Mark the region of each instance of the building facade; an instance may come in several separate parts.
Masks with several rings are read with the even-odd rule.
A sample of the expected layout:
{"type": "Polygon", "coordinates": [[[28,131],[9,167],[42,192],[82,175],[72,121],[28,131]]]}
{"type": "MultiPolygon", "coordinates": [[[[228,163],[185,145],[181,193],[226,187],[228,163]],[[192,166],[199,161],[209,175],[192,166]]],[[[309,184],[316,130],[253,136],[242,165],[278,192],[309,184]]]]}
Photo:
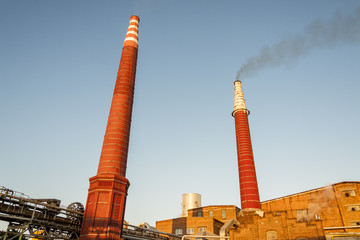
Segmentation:
{"type": "Polygon", "coordinates": [[[172,219],[160,221],[156,221],[156,228],[160,231],[181,235],[186,235],[197,234],[200,232],[206,232],[214,234],[219,235],[220,230],[226,221],[230,219],[236,219],[239,215],[240,209],[234,205],[215,205],[209,206],[196,208],[188,210],[188,216],[172,219]]]}
{"type": "Polygon", "coordinates": [[[156,227],[161,231],[180,235],[191,234],[196,234],[202,231],[206,231],[220,236],[220,231],[227,221],[234,219],[237,221],[226,233],[231,239],[236,240],[262,239],[271,240],[282,240],[295,239],[299,240],[332,239],[346,240],[353,239],[360,239],[360,182],[341,182],[332,185],[270,200],[261,202],[261,211],[241,210],[233,205],[229,205],[207,206],[188,210],[188,216],[179,218],[161,221],[157,222],[156,227]]]}

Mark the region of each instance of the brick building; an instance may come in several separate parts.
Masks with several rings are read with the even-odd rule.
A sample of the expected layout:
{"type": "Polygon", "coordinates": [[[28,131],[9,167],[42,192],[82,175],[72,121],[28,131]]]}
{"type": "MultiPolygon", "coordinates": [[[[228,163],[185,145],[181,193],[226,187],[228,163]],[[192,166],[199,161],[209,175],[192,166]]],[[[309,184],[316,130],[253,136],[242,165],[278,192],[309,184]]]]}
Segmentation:
{"type": "Polygon", "coordinates": [[[161,231],[182,235],[189,234],[195,234],[201,231],[206,231],[214,234],[219,235],[226,222],[235,219],[236,223],[224,233],[232,240],[267,239],[265,240],[290,239],[304,240],[327,239],[340,239],[338,240],[360,239],[360,182],[341,182],[332,185],[266,201],[261,203],[261,211],[241,210],[234,205],[226,205],[206,206],[188,210],[188,216],[156,222],[156,227],[161,231]]]}
{"type": "Polygon", "coordinates": [[[156,222],[156,228],[160,231],[176,234],[182,235],[189,234],[195,234],[199,232],[205,231],[219,235],[220,230],[226,221],[230,219],[236,219],[240,212],[240,209],[234,205],[216,205],[212,206],[201,207],[197,208],[188,210],[188,216],[172,219],[160,221],[156,222]]]}

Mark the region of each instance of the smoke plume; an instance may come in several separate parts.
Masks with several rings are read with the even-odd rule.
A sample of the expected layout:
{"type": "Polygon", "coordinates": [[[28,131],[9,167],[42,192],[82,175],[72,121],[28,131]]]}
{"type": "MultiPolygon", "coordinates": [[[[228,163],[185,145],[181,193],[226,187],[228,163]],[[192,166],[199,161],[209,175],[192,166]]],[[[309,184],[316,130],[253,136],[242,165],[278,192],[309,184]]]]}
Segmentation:
{"type": "Polygon", "coordinates": [[[308,25],[301,33],[284,38],[279,42],[271,46],[265,46],[260,50],[259,54],[248,59],[246,63],[241,66],[237,73],[236,78],[240,80],[250,76],[263,69],[266,68],[279,66],[293,62],[300,57],[305,55],[315,48],[330,48],[338,44],[351,44],[358,43],[360,39],[360,7],[358,7],[353,14],[344,17],[341,13],[337,13],[328,21],[317,20],[308,25]]]}
{"type": "Polygon", "coordinates": [[[334,210],[337,206],[336,205],[336,201],[335,193],[332,186],[328,186],[319,191],[315,192],[313,192],[310,196],[309,202],[307,210],[307,221],[309,222],[314,219],[321,219],[322,216],[331,215],[334,210]]]}

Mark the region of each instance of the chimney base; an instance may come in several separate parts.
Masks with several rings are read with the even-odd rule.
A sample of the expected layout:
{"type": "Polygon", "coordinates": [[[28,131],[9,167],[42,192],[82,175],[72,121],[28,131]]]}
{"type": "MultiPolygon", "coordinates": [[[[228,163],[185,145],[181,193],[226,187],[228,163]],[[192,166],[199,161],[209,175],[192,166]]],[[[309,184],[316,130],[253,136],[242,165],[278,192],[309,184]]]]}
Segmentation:
{"type": "Polygon", "coordinates": [[[90,183],[86,207],[82,225],[82,233],[86,233],[80,235],[80,240],[90,240],[101,239],[118,240],[122,233],[123,220],[127,191],[130,184],[129,183],[128,179],[119,175],[109,174],[101,174],[93,177],[89,179],[90,183]]]}
{"type": "Polygon", "coordinates": [[[241,210],[239,214],[241,215],[239,216],[253,215],[257,215],[261,217],[264,217],[264,211],[260,210],[262,209],[246,208],[248,209],[241,210]]]}

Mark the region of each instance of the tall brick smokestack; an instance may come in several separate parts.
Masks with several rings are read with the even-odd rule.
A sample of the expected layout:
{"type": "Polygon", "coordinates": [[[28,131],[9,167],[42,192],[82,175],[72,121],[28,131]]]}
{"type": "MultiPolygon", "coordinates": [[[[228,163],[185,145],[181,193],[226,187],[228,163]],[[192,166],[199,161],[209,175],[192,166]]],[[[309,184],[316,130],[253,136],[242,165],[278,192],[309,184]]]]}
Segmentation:
{"type": "Polygon", "coordinates": [[[138,30],[139,18],[136,16],[131,16],[129,26],[123,47],[112,101],[107,125],[101,154],[98,168],[97,175],[89,179],[90,184],[84,217],[80,236],[80,240],[104,239],[120,239],[122,232],[123,222],[126,199],[129,182],[126,178],[126,170],[130,130],[134,90],[137,58],[138,46],[138,30]]]}
{"type": "Polygon", "coordinates": [[[259,195],[258,186],[256,176],[253,153],[251,141],[249,125],[248,120],[249,111],[247,110],[244,98],[240,81],[235,81],[234,84],[235,95],[234,96],[234,110],[232,114],[235,119],[236,138],[237,148],[238,163],[239,175],[240,189],[241,201],[241,206],[242,210],[257,210],[261,209],[259,195]]]}

